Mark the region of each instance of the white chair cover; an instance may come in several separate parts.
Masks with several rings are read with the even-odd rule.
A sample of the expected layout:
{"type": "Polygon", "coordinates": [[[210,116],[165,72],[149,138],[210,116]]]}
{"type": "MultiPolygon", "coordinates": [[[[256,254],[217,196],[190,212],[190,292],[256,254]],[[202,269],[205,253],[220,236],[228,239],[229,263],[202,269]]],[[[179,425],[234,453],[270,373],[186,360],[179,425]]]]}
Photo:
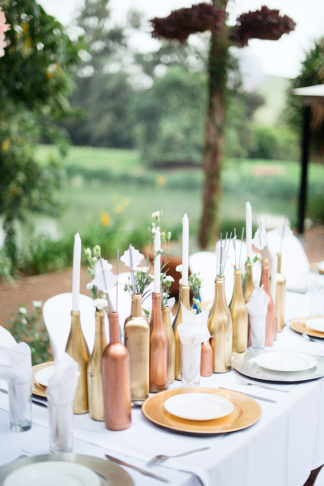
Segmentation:
{"type": "MultiPolygon", "coordinates": [[[[70,331],[71,321],[72,293],[64,293],[53,296],[44,303],[43,308],[43,315],[46,328],[48,332],[52,349],[55,359],[64,353],[68,337],[70,331]]],[[[79,298],[80,310],[80,317],[81,325],[90,353],[93,347],[95,326],[95,309],[92,299],[86,295],[80,294],[79,298]]],[[[109,337],[108,328],[108,320],[105,313],[105,327],[107,338],[109,337]]]]}
{"type": "Polygon", "coordinates": [[[4,346],[9,347],[13,346],[16,344],[16,340],[13,337],[9,331],[2,326],[0,326],[0,346],[4,346]]]}

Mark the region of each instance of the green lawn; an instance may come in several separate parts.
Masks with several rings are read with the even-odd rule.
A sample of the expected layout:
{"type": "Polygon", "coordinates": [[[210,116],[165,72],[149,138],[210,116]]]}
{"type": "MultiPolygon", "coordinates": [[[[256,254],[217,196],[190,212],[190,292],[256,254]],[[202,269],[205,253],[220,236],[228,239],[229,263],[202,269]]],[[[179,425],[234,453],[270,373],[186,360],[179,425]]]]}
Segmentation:
{"type": "MultiPolygon", "coordinates": [[[[54,222],[58,235],[71,231],[76,231],[91,223],[100,223],[102,213],[109,213],[111,220],[122,218],[127,228],[143,227],[143,232],[150,220],[151,212],[162,208],[168,228],[179,227],[184,211],[189,215],[193,237],[197,230],[201,211],[203,173],[200,169],[162,170],[155,171],[147,169],[141,164],[139,153],[133,150],[103,149],[80,147],[70,147],[68,155],[63,164],[70,175],[66,185],[62,190],[62,199],[65,209],[60,218],[54,222]]],[[[255,216],[262,214],[288,216],[294,223],[296,215],[296,208],[299,180],[299,162],[251,160],[227,160],[222,174],[224,191],[221,203],[221,220],[237,222],[245,219],[245,200],[251,200],[255,216]]],[[[309,181],[309,195],[322,194],[324,181],[324,166],[311,164],[310,168],[309,181]]],[[[42,163],[55,148],[48,146],[39,146],[37,156],[42,163]]],[[[45,228],[51,221],[42,219],[41,228],[45,228]]]]}

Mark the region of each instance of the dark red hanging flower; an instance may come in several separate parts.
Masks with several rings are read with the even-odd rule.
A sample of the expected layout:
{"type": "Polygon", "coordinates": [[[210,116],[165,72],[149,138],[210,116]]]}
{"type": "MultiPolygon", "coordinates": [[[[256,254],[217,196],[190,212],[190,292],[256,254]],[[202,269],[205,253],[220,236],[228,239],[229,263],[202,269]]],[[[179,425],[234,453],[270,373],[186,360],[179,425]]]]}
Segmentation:
{"type": "Polygon", "coordinates": [[[157,38],[163,38],[171,40],[177,40],[183,44],[188,39],[189,35],[198,32],[210,31],[218,29],[221,21],[225,16],[225,12],[217,7],[205,3],[201,3],[188,8],[182,8],[171,12],[169,16],[162,18],[155,18],[150,21],[153,27],[152,37],[157,38]]]}
{"type": "Polygon", "coordinates": [[[278,9],[270,9],[263,5],[260,10],[250,12],[240,15],[237,20],[237,25],[231,28],[230,38],[236,44],[242,46],[246,46],[250,38],[256,38],[270,40],[278,40],[282,35],[295,29],[296,24],[288,15],[281,16],[278,9]]]}

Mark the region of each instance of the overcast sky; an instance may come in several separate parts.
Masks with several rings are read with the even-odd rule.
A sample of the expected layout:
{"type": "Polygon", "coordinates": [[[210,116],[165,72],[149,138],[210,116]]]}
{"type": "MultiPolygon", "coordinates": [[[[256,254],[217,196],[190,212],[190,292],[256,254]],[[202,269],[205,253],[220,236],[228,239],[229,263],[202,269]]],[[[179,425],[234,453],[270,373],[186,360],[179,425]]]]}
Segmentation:
{"type": "MultiPolygon", "coordinates": [[[[315,40],[324,35],[324,0],[230,0],[230,19],[234,20],[240,13],[260,8],[263,4],[271,8],[278,8],[282,14],[286,14],[293,18],[297,25],[295,31],[282,37],[279,41],[252,40],[249,44],[253,52],[260,60],[265,73],[279,76],[294,77],[299,73],[301,63],[307,50],[312,46],[315,40]]],[[[112,12],[112,18],[119,22],[124,20],[128,9],[135,8],[142,11],[147,19],[157,16],[167,16],[171,10],[183,7],[188,7],[200,1],[189,0],[109,0],[112,12]]],[[[82,0],[38,0],[50,14],[55,15],[62,23],[67,25],[71,24],[75,14],[82,4],[82,0]]],[[[143,49],[152,48],[156,42],[150,36],[150,27],[147,22],[143,35],[137,39],[143,49]]]]}

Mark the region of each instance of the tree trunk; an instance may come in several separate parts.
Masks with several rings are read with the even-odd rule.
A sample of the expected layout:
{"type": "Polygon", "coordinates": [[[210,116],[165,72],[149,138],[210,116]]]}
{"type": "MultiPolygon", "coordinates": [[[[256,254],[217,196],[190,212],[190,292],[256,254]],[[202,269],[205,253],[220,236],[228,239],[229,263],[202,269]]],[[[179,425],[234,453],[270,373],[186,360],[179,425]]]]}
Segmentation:
{"type": "MultiPolygon", "coordinates": [[[[203,209],[200,225],[199,244],[202,249],[206,249],[208,245],[216,242],[218,230],[219,208],[221,193],[221,171],[225,139],[225,116],[227,71],[229,58],[229,50],[228,35],[224,17],[223,25],[219,30],[212,32],[211,37],[208,64],[208,102],[205,123],[205,130],[203,154],[203,167],[205,176],[204,180],[203,209]]],[[[226,11],[227,0],[213,0],[213,4],[221,8],[226,11]]]]}

